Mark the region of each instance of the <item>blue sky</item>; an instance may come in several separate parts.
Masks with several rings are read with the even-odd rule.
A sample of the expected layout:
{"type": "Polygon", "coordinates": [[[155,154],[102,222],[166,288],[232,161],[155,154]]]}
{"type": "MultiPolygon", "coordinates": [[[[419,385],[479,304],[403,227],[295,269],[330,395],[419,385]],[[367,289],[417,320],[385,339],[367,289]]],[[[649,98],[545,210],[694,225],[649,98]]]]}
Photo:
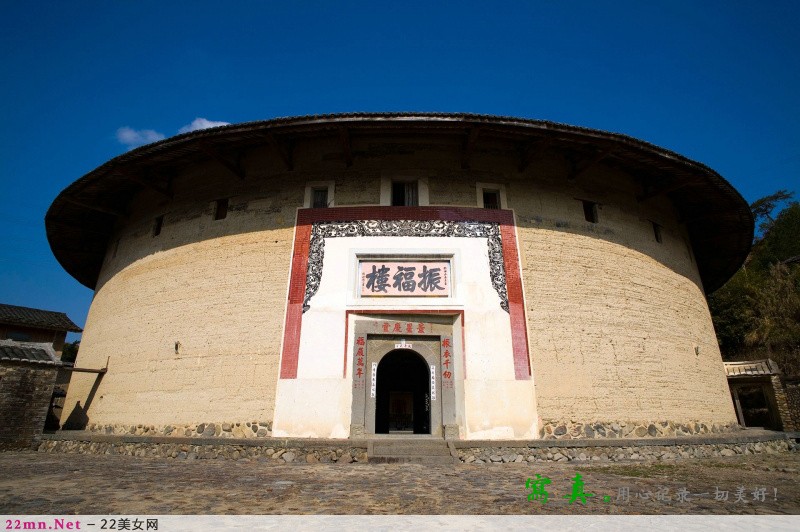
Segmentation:
{"type": "Polygon", "coordinates": [[[3,119],[0,142],[0,185],[5,207],[0,213],[0,302],[63,311],[82,327],[93,294],[61,269],[47,245],[43,220],[51,201],[71,182],[129,148],[131,142],[174,135],[200,117],[210,121],[240,122],[284,116],[353,111],[427,111],[487,113],[549,120],[627,134],[678,152],[716,169],[750,201],[784,188],[800,192],[800,31],[800,2],[673,1],[661,3],[636,1],[504,2],[213,2],[189,1],[4,2],[0,10],[0,97],[3,119]]]}

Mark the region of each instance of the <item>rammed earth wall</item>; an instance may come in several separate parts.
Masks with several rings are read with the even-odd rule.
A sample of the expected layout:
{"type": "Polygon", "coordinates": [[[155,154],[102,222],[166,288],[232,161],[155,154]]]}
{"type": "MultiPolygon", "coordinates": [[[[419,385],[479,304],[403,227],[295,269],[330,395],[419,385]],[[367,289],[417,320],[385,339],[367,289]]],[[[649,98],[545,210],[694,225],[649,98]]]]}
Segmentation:
{"type": "MultiPolygon", "coordinates": [[[[74,374],[63,414],[111,428],[112,433],[159,434],[206,435],[211,420],[214,436],[223,436],[228,422],[231,436],[251,438],[252,420],[260,421],[254,437],[261,437],[261,422],[274,423],[277,399],[298,403],[305,416],[286,435],[324,434],[311,418],[318,409],[313,395],[295,379],[278,378],[286,327],[289,288],[306,278],[289,279],[298,207],[302,209],[306,182],[335,181],[335,207],[362,208],[365,221],[379,216],[383,179],[427,180],[430,206],[477,208],[476,183],[496,183],[506,189],[507,208],[513,212],[523,298],[512,306],[526,321],[510,333],[530,351],[523,375],[506,372],[498,361],[509,361],[515,354],[466,345],[462,363],[466,374],[458,400],[464,405],[464,437],[532,439],[550,423],[555,431],[560,420],[674,420],[676,435],[696,419],[712,428],[736,422],[690,238],[669,198],[662,194],[640,202],[641,178],[606,164],[594,164],[576,179],[570,150],[548,149],[521,166],[517,148],[500,139],[481,138],[481,148],[470,154],[468,169],[463,164],[462,142],[440,136],[393,138],[363,136],[354,140],[355,165],[342,164],[340,139],[338,135],[302,140],[290,171],[271,145],[248,147],[241,163],[247,179],[232,178],[222,165],[201,157],[175,171],[170,198],[145,188],[126,205],[129,214],[110,237],[77,361],[84,368],[109,367],[99,386],[94,374],[74,374]],[[512,424],[480,407],[493,400],[492,412],[517,413],[523,405],[530,410],[512,424]],[[229,198],[227,218],[214,220],[214,200],[229,198]],[[585,221],[584,199],[597,206],[598,223],[585,221]],[[498,389],[515,391],[506,397],[489,391],[498,389]],[[154,219],[161,218],[160,234],[154,235],[154,219]],[[661,229],[657,240],[653,223],[661,229]]],[[[323,384],[347,382],[340,371],[345,338],[333,335],[324,360],[337,360],[334,369],[300,359],[297,372],[323,384]]],[[[344,393],[327,402],[340,412],[351,399],[344,393]]],[[[464,308],[465,323],[482,318],[473,308],[464,308]]]]}

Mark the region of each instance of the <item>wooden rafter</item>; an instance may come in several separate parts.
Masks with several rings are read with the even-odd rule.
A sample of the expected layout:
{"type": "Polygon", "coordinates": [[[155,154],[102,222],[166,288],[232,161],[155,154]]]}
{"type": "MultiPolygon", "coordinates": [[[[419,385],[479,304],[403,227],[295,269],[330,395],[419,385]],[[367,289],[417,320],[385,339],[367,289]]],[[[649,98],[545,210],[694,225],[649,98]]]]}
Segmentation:
{"type": "Polygon", "coordinates": [[[579,165],[577,164],[573,164],[573,168],[567,177],[567,181],[573,182],[583,175],[589,170],[605,158],[612,152],[609,148],[598,152],[590,159],[579,165]]]}
{"type": "Polygon", "coordinates": [[[269,142],[278,153],[288,172],[293,170],[293,145],[291,141],[287,141],[285,145],[284,145],[276,138],[274,134],[270,132],[265,135],[269,142]]]}
{"type": "Polygon", "coordinates": [[[531,163],[533,161],[540,157],[549,146],[551,142],[547,139],[543,139],[527,143],[520,147],[520,162],[517,170],[521,173],[525,171],[531,163]]]}
{"type": "Polygon", "coordinates": [[[727,220],[740,219],[738,213],[721,213],[716,209],[710,207],[707,211],[689,216],[680,215],[678,222],[685,225],[692,225],[700,222],[704,222],[710,220],[715,220],[720,221],[727,220]]]}
{"type": "Polygon", "coordinates": [[[210,157],[214,159],[234,175],[240,179],[245,181],[246,174],[244,169],[241,164],[241,154],[238,155],[235,160],[231,160],[221,154],[219,150],[206,144],[201,144],[200,149],[210,157]]]}
{"type": "Polygon", "coordinates": [[[102,249],[98,247],[92,248],[88,248],[84,247],[80,248],[74,247],[65,248],[61,247],[56,247],[52,248],[52,252],[60,254],[74,254],[93,255],[104,254],[106,246],[103,243],[102,249]]]}
{"type": "Polygon", "coordinates": [[[550,147],[550,139],[543,139],[533,141],[520,145],[519,150],[519,165],[516,170],[521,173],[528,169],[531,163],[542,156],[546,150],[550,147]]]}
{"type": "Polygon", "coordinates": [[[111,226],[105,226],[110,229],[107,231],[98,230],[75,225],[66,220],[49,218],[46,225],[55,227],[60,230],[75,231],[82,235],[92,235],[109,238],[111,231],[111,226]]]}
{"type": "Polygon", "coordinates": [[[173,194],[169,189],[159,186],[147,179],[145,179],[131,172],[124,171],[120,169],[115,169],[112,175],[120,176],[121,178],[130,180],[147,188],[161,195],[170,200],[173,200],[173,194]]]}
{"type": "Polygon", "coordinates": [[[462,145],[461,158],[461,169],[470,169],[470,159],[475,145],[480,133],[480,128],[476,127],[471,127],[468,131],[468,133],[462,145]]]}
{"type": "Polygon", "coordinates": [[[124,217],[127,215],[124,212],[114,208],[97,205],[93,205],[69,196],[64,196],[63,199],[67,202],[72,204],[78,206],[101,213],[117,217],[124,217]]]}
{"type": "Polygon", "coordinates": [[[347,167],[351,167],[353,163],[353,159],[351,141],[349,131],[345,126],[339,129],[340,135],[340,142],[342,147],[343,157],[347,167]]]}
{"type": "Polygon", "coordinates": [[[637,196],[637,201],[641,202],[685,188],[702,185],[700,183],[681,181],[673,181],[670,182],[650,187],[643,193],[637,196]]]}

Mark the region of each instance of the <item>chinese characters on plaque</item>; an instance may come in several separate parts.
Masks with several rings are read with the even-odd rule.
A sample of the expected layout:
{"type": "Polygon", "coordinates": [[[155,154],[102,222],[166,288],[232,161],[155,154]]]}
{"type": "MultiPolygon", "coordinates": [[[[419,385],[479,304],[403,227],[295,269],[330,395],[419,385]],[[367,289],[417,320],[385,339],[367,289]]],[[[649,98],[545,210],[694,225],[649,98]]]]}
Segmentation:
{"type": "Polygon", "coordinates": [[[423,297],[446,297],[450,295],[450,261],[393,262],[389,261],[373,262],[363,260],[360,264],[360,293],[361,297],[378,296],[423,297]]]}
{"type": "Polygon", "coordinates": [[[400,322],[394,322],[384,321],[381,326],[382,333],[396,333],[419,334],[426,334],[426,323],[400,322]]]}

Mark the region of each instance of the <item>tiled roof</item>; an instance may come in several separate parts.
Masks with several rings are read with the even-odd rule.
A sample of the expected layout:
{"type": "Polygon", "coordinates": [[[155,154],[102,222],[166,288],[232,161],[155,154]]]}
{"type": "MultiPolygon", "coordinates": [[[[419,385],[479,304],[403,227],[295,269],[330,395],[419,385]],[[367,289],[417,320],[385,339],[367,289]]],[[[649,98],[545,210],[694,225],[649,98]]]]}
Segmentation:
{"type": "Polygon", "coordinates": [[[60,331],[82,332],[82,329],[69,319],[65,313],[4,304],[0,304],[0,323],[4,324],[19,325],[37,328],[60,331]]]}
{"type": "Polygon", "coordinates": [[[59,366],[64,365],[57,358],[42,346],[38,346],[29,344],[13,344],[10,342],[2,342],[0,345],[0,362],[5,361],[24,362],[48,365],[59,366]]]}
{"type": "MultiPolygon", "coordinates": [[[[272,157],[287,170],[281,179],[303,183],[307,176],[305,172],[293,172],[295,154],[287,147],[315,139],[333,137],[349,152],[350,139],[372,143],[381,138],[413,137],[422,143],[426,137],[443,143],[446,137],[452,148],[475,142],[508,157],[521,168],[541,150],[561,152],[574,165],[601,163],[632,175],[647,197],[668,195],[690,241],[704,288],[709,293],[721,286],[737,271],[749,252],[753,240],[754,220],[748,203],[725,179],[708,167],[671,151],[625,135],[539,120],[472,114],[412,113],[354,113],[281,118],[216,127],[182,134],[134,149],[113,159],[77,180],[58,195],[45,216],[47,237],[56,258],[66,271],[87,287],[94,289],[116,226],[112,220],[125,214],[132,199],[146,187],[170,195],[163,169],[178,173],[188,166],[202,164],[221,153],[238,154],[268,146],[272,157]]],[[[227,168],[244,179],[244,169],[226,164],[227,168]]],[[[527,171],[525,179],[538,179],[533,172],[527,171]]],[[[468,148],[461,148],[463,158],[468,148]]]]}
{"type": "Polygon", "coordinates": [[[724,362],[725,369],[727,377],[741,377],[765,375],[775,375],[781,373],[776,363],[770,359],[764,359],[764,360],[733,362],[724,362]]]}

